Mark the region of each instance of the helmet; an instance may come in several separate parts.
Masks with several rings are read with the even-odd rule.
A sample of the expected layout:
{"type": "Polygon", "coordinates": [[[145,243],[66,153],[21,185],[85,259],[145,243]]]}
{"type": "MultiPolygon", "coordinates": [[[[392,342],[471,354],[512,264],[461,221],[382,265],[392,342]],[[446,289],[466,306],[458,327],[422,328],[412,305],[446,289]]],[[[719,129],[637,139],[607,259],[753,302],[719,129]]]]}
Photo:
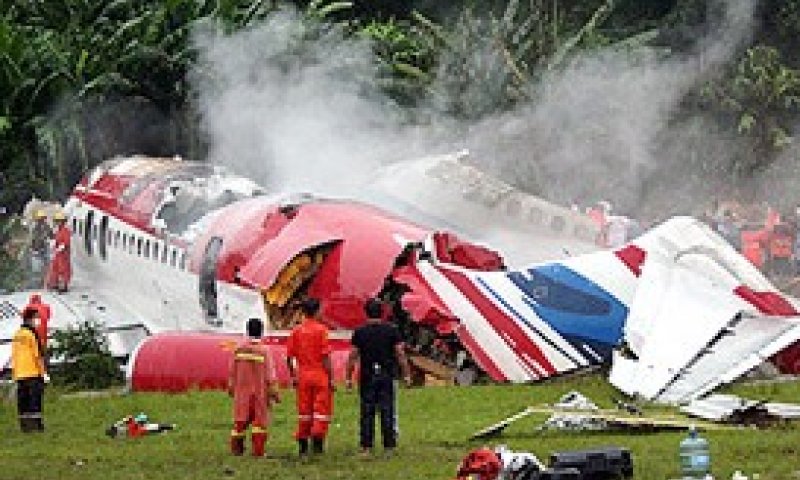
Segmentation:
{"type": "Polygon", "coordinates": [[[135,423],[144,424],[148,422],[148,417],[145,413],[141,412],[134,418],[135,423]]]}
{"type": "Polygon", "coordinates": [[[34,214],[34,218],[37,219],[45,219],[47,216],[44,210],[37,210],[34,214]]]}
{"type": "Polygon", "coordinates": [[[485,447],[471,451],[462,461],[457,472],[457,478],[461,479],[472,478],[476,477],[480,480],[496,480],[499,476],[502,466],[500,460],[495,452],[485,447]]]}
{"type": "Polygon", "coordinates": [[[59,211],[60,212],[56,212],[53,216],[53,220],[56,221],[65,221],[66,219],[66,217],[64,213],[59,211]]]}

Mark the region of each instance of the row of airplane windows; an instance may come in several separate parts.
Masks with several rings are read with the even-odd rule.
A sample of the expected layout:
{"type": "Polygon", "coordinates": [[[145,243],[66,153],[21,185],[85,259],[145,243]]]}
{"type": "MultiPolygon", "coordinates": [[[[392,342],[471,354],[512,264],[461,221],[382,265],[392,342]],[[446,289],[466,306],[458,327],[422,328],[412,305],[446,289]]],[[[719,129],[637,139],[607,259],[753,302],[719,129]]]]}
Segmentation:
{"type": "MultiPolygon", "coordinates": [[[[90,230],[91,239],[95,242],[100,258],[106,259],[106,245],[140,257],[149,258],[182,270],[186,269],[186,252],[179,253],[177,248],[170,248],[167,242],[151,241],[131,233],[131,234],[107,227],[104,244],[97,243],[100,227],[92,222],[90,230]]],[[[72,229],[73,235],[84,238],[85,221],[72,217],[72,229]]],[[[91,246],[87,249],[91,253],[91,246]]]]}

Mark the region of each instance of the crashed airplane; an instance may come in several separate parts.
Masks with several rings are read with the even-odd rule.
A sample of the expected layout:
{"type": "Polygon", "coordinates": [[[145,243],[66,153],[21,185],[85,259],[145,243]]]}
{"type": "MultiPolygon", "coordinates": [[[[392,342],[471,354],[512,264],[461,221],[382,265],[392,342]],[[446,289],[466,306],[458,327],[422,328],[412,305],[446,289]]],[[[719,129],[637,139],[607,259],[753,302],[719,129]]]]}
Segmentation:
{"type": "MultiPolygon", "coordinates": [[[[54,324],[63,326],[91,319],[105,325],[114,354],[128,357],[128,378],[134,390],[181,390],[189,387],[222,388],[231,346],[247,317],[267,317],[271,332],[266,341],[281,367],[286,331],[298,321],[297,302],[308,295],[322,299],[324,316],[334,331],[334,371],[341,378],[347,351],[347,333],[361,323],[363,301],[376,294],[387,300],[419,371],[469,384],[482,374],[496,381],[530,382],[593,366],[612,363],[610,381],[623,392],[663,402],[680,403],[695,399],[771,358],[783,371],[800,372],[800,326],[796,306],[774,289],[760,273],[707,227],[688,217],[669,220],[616,251],[594,251],[592,223],[578,213],[529,197],[494,179],[487,195],[483,174],[452,155],[395,167],[382,181],[382,205],[400,204],[402,215],[412,215],[420,224],[366,203],[302,195],[272,196],[254,183],[218,167],[168,158],[118,157],[99,166],[82,178],[66,205],[73,236],[74,287],[69,293],[45,298],[54,308],[54,324]],[[503,256],[471,239],[480,238],[480,227],[465,228],[466,237],[421,225],[467,225],[470,211],[482,214],[484,228],[503,220],[502,240],[517,247],[511,269],[503,256]],[[433,197],[430,210],[421,198],[395,186],[403,174],[415,178],[414,189],[430,185],[427,195],[448,195],[449,203],[433,197]],[[517,268],[518,263],[530,261],[534,266],[517,268]]],[[[28,296],[20,292],[3,298],[1,337],[9,337],[28,296]]],[[[0,362],[7,364],[7,345],[0,345],[0,362]]]]}

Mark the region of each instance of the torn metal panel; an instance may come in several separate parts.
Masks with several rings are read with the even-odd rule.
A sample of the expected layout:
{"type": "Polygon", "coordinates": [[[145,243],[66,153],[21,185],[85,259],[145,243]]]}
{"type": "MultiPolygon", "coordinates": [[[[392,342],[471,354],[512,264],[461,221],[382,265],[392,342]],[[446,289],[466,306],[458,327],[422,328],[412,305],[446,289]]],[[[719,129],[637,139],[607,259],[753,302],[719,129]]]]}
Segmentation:
{"type": "Polygon", "coordinates": [[[752,425],[764,425],[772,423],[778,420],[795,420],[800,419],[800,405],[796,404],[774,403],[750,400],[733,395],[715,394],[702,399],[697,399],[681,408],[682,412],[695,417],[715,422],[752,425]]]}

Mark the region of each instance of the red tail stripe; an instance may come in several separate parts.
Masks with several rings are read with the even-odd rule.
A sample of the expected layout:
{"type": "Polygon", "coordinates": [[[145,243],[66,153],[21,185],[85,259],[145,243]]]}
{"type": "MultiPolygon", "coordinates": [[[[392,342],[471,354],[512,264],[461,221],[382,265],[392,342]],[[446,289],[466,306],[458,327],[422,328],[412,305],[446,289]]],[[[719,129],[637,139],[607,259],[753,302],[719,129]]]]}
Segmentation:
{"type": "Polygon", "coordinates": [[[472,356],[472,357],[481,368],[488,373],[491,378],[496,381],[503,382],[507,380],[507,378],[476,341],[463,324],[456,329],[456,333],[459,339],[472,356]]]}
{"type": "Polygon", "coordinates": [[[775,292],[757,292],[746,286],[742,285],[734,289],[734,293],[757,308],[760,312],[768,315],[783,316],[793,316],[798,315],[797,310],[785,299],[779,294],[775,292]]]}
{"type": "Polygon", "coordinates": [[[543,368],[545,377],[558,372],[541,350],[522,329],[518,324],[511,319],[481,292],[465,275],[452,270],[439,268],[440,272],[448,278],[489,322],[502,338],[507,335],[516,345],[515,352],[520,360],[526,364],[538,374],[543,368]],[[525,352],[539,364],[538,368],[525,357],[518,354],[520,351],[525,352]]]}
{"type": "Polygon", "coordinates": [[[646,251],[635,245],[631,244],[621,249],[615,251],[614,253],[637,277],[641,276],[642,268],[646,258],[646,251]]]}

